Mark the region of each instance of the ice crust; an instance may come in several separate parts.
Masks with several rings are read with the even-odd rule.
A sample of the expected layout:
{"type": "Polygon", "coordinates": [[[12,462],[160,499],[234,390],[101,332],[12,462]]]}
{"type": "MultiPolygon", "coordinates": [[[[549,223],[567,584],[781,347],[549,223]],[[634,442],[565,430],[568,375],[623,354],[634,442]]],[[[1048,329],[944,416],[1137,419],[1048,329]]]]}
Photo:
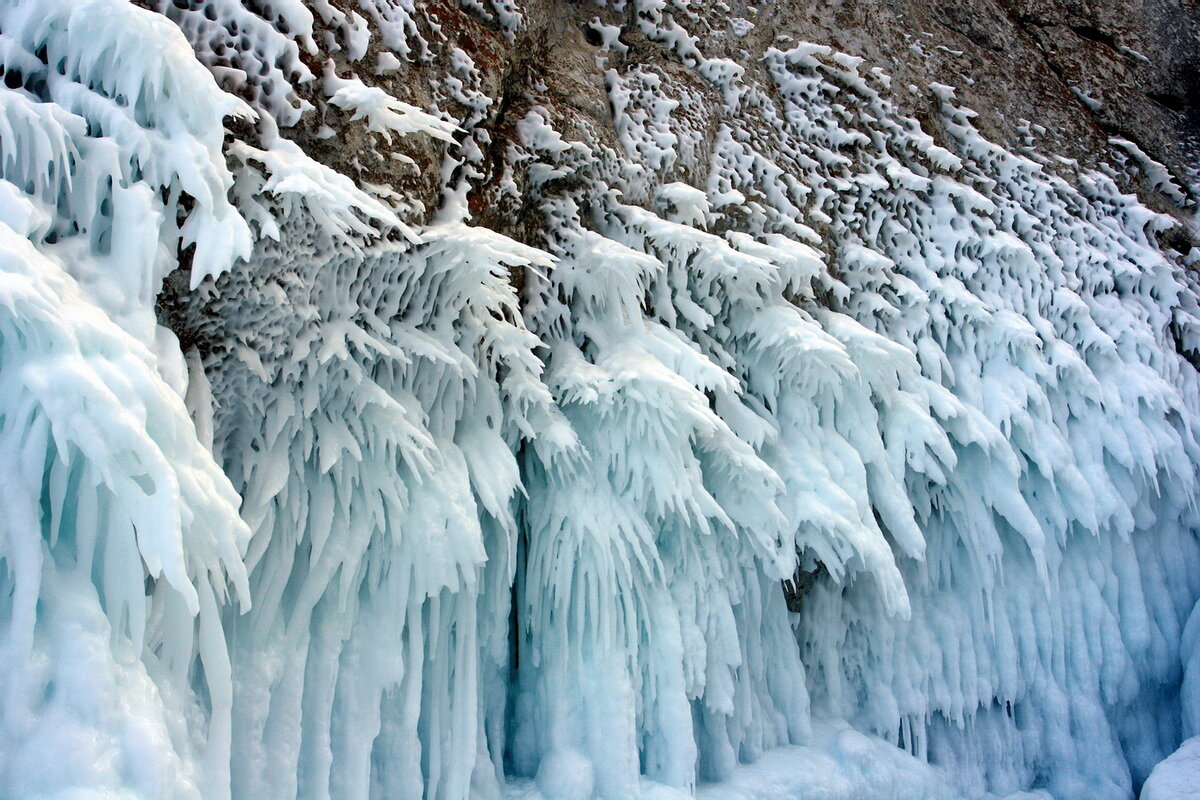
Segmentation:
{"type": "MultiPolygon", "coordinates": [[[[0,0],[0,66],[14,78],[0,93],[0,744],[0,797],[501,800],[984,797],[1126,800],[1200,723],[1200,556],[1196,540],[1200,333],[1193,257],[1160,248],[1155,234],[1177,224],[1117,188],[1122,163],[1180,204],[1189,192],[1124,139],[1110,169],[1061,171],[1034,149],[1014,153],[985,140],[947,86],[928,87],[940,110],[938,140],[891,104],[886,74],[816,43],[765,53],[762,85],[735,62],[705,58],[681,0],[629,0],[635,26],[701,76],[722,97],[719,120],[704,119],[688,90],[650,66],[603,66],[620,149],[563,138],[551,109],[533,102],[504,150],[501,201],[534,209],[541,222],[529,244],[471,224],[467,195],[482,172],[489,101],[470,55],[455,49],[434,102],[467,110],[462,119],[388,95],[365,59],[373,35],[399,59],[426,60],[439,43],[423,41],[409,0],[360,0],[357,11],[298,1],[131,4],[122,0],[0,0]],[[426,136],[443,142],[443,209],[424,227],[404,218],[403,207],[307,156],[287,130],[312,109],[295,87],[318,80],[300,56],[340,47],[359,74],[324,68],[318,94],[377,137],[426,136]],[[181,344],[155,317],[164,277],[186,266],[195,339],[181,344]],[[701,130],[718,131],[705,164],[701,130]]],[[[1195,740],[1152,773],[1144,797],[1169,795],[1195,740]]],[[[525,22],[513,2],[467,4],[509,34],[525,22]]],[[[604,60],[625,47],[597,16],[604,60]]]]}

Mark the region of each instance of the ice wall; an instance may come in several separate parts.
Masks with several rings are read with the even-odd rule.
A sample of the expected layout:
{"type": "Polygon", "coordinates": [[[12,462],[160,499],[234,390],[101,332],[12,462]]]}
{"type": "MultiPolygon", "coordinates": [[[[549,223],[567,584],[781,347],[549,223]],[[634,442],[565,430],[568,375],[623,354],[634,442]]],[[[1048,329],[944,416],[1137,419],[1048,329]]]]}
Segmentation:
{"type": "MultiPolygon", "coordinates": [[[[455,48],[424,110],[376,86],[372,71],[309,66],[324,49],[358,62],[373,46],[427,64],[442,44],[422,38],[417,3],[363,0],[359,15],[319,2],[129,4],[123,0],[0,2],[0,432],[0,562],[0,797],[281,798],[627,798],[734,794],[749,776],[834,761],[855,778],[810,777],[815,792],[888,795],[898,774],[973,796],[1038,789],[1058,798],[1125,798],[1200,723],[1197,518],[1197,302],[1192,256],[1161,248],[1156,235],[1178,224],[1118,188],[1140,159],[1089,171],[1028,147],[1016,153],[987,141],[948,86],[929,86],[939,116],[923,126],[898,109],[886,74],[820,44],[768,50],[755,68],[706,56],[677,5],[633,1],[629,23],[721,99],[709,108],[659,68],[617,61],[621,31],[599,20],[598,68],[612,106],[613,137],[566,136],[559,113],[532,88],[501,148],[486,125],[494,102],[472,57],[455,48]],[[419,226],[403,193],[352,179],[306,153],[292,127],[333,106],[384,154],[401,138],[440,143],[441,210],[419,226]],[[503,233],[472,225],[471,200],[488,174],[497,204],[522,223],[503,233]],[[163,278],[181,268],[190,287],[171,313],[184,343],[156,321],[163,278]]],[[[510,36],[526,22],[514,4],[470,5],[510,36]]]]}

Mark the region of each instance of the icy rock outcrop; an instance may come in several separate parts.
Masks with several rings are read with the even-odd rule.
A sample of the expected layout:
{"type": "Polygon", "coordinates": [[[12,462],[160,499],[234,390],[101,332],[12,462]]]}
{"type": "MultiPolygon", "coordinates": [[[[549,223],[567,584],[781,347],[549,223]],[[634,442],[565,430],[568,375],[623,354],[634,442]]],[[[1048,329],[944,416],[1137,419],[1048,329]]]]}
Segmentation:
{"type": "Polygon", "coordinates": [[[0,451],[0,498],[0,796],[490,800],[504,796],[617,800],[698,796],[1020,796],[1126,800],[1198,724],[1200,329],[1188,175],[1162,167],[1135,141],[1117,136],[1089,167],[1023,141],[997,144],[949,85],[900,86],[881,68],[829,46],[771,38],[750,6],[738,22],[676,0],[635,0],[579,9],[558,3],[281,0],[257,2],[0,1],[0,451]]]}

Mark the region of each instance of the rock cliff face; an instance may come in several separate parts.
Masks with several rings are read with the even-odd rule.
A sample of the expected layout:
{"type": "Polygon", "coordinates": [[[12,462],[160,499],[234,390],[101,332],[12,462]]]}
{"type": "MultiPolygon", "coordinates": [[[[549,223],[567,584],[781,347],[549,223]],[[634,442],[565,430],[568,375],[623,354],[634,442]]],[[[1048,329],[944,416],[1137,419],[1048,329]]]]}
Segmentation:
{"type": "Polygon", "coordinates": [[[1033,791],[1061,800],[1129,800],[1157,764],[1200,729],[1200,303],[1195,243],[1198,10],[1189,4],[999,0],[777,2],[410,0],[0,0],[0,506],[0,745],[0,796],[489,800],[980,797],[1033,791]]]}
{"type": "MultiPolygon", "coordinates": [[[[694,157],[679,157],[663,177],[702,180],[722,91],[697,70],[697,65],[644,22],[647,14],[665,14],[700,43],[705,58],[728,58],[744,69],[745,82],[767,84],[760,65],[765,51],[810,41],[859,58],[893,77],[892,101],[939,137],[937,100],[927,91],[931,82],[954,86],[962,104],[980,113],[975,125],[992,140],[1011,148],[1033,147],[1092,166],[1126,160],[1126,153],[1109,140],[1122,137],[1165,166],[1191,197],[1197,134],[1200,7],[1183,0],[1088,2],[997,0],[939,0],[935,2],[815,0],[811,2],[707,3],[649,12],[634,3],[603,5],[564,2],[395,4],[403,13],[363,18],[357,5],[331,2],[316,9],[317,51],[299,50],[291,90],[317,111],[296,118],[288,134],[316,159],[362,181],[392,186],[413,204],[413,219],[426,220],[440,204],[440,149],[428,141],[398,140],[386,149],[416,158],[418,166],[396,163],[348,112],[329,104],[322,79],[332,62],[335,71],[361,73],[365,81],[418,106],[434,105],[489,135],[469,196],[481,223],[508,232],[518,220],[495,216],[489,190],[502,170],[505,143],[516,141],[515,122],[533,102],[546,108],[567,137],[620,149],[606,72],[650,69],[658,73],[664,97],[689,96],[690,115],[709,117],[694,127],[694,157]],[[451,73],[455,49],[471,58],[476,93],[470,101],[436,88],[451,73]],[[400,16],[402,33],[389,33],[393,44],[404,40],[397,59],[379,33],[379,22],[393,31],[400,16]],[[316,80],[302,79],[303,66],[316,80]],[[358,13],[362,24],[345,22],[358,13]],[[360,51],[349,39],[358,35],[360,51]]],[[[1169,213],[1179,205],[1134,182],[1146,201],[1169,213]]]]}

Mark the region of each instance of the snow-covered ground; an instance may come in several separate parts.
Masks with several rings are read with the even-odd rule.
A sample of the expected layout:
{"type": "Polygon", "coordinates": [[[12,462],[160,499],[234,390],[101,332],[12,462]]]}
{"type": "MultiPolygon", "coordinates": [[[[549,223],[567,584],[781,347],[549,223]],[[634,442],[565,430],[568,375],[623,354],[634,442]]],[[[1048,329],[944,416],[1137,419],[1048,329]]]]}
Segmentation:
{"type": "Polygon", "coordinates": [[[1195,800],[1200,797],[1200,737],[1194,737],[1187,740],[1173,753],[1156,766],[1144,785],[1139,796],[1142,800],[1195,800]]]}
{"type": "MultiPolygon", "coordinates": [[[[738,766],[725,781],[699,785],[694,794],[647,780],[641,782],[637,796],[643,800],[829,800],[984,800],[979,796],[962,794],[950,776],[884,741],[863,734],[842,723],[814,722],[811,740],[804,746],[784,746],[770,751],[754,764],[738,766]]],[[[570,772],[557,782],[546,778],[513,782],[503,787],[505,800],[575,800],[592,796],[579,790],[588,780],[578,780],[579,772],[570,772]]],[[[1002,799],[989,795],[987,800],[1048,800],[1044,792],[1017,792],[1002,799]]]]}

